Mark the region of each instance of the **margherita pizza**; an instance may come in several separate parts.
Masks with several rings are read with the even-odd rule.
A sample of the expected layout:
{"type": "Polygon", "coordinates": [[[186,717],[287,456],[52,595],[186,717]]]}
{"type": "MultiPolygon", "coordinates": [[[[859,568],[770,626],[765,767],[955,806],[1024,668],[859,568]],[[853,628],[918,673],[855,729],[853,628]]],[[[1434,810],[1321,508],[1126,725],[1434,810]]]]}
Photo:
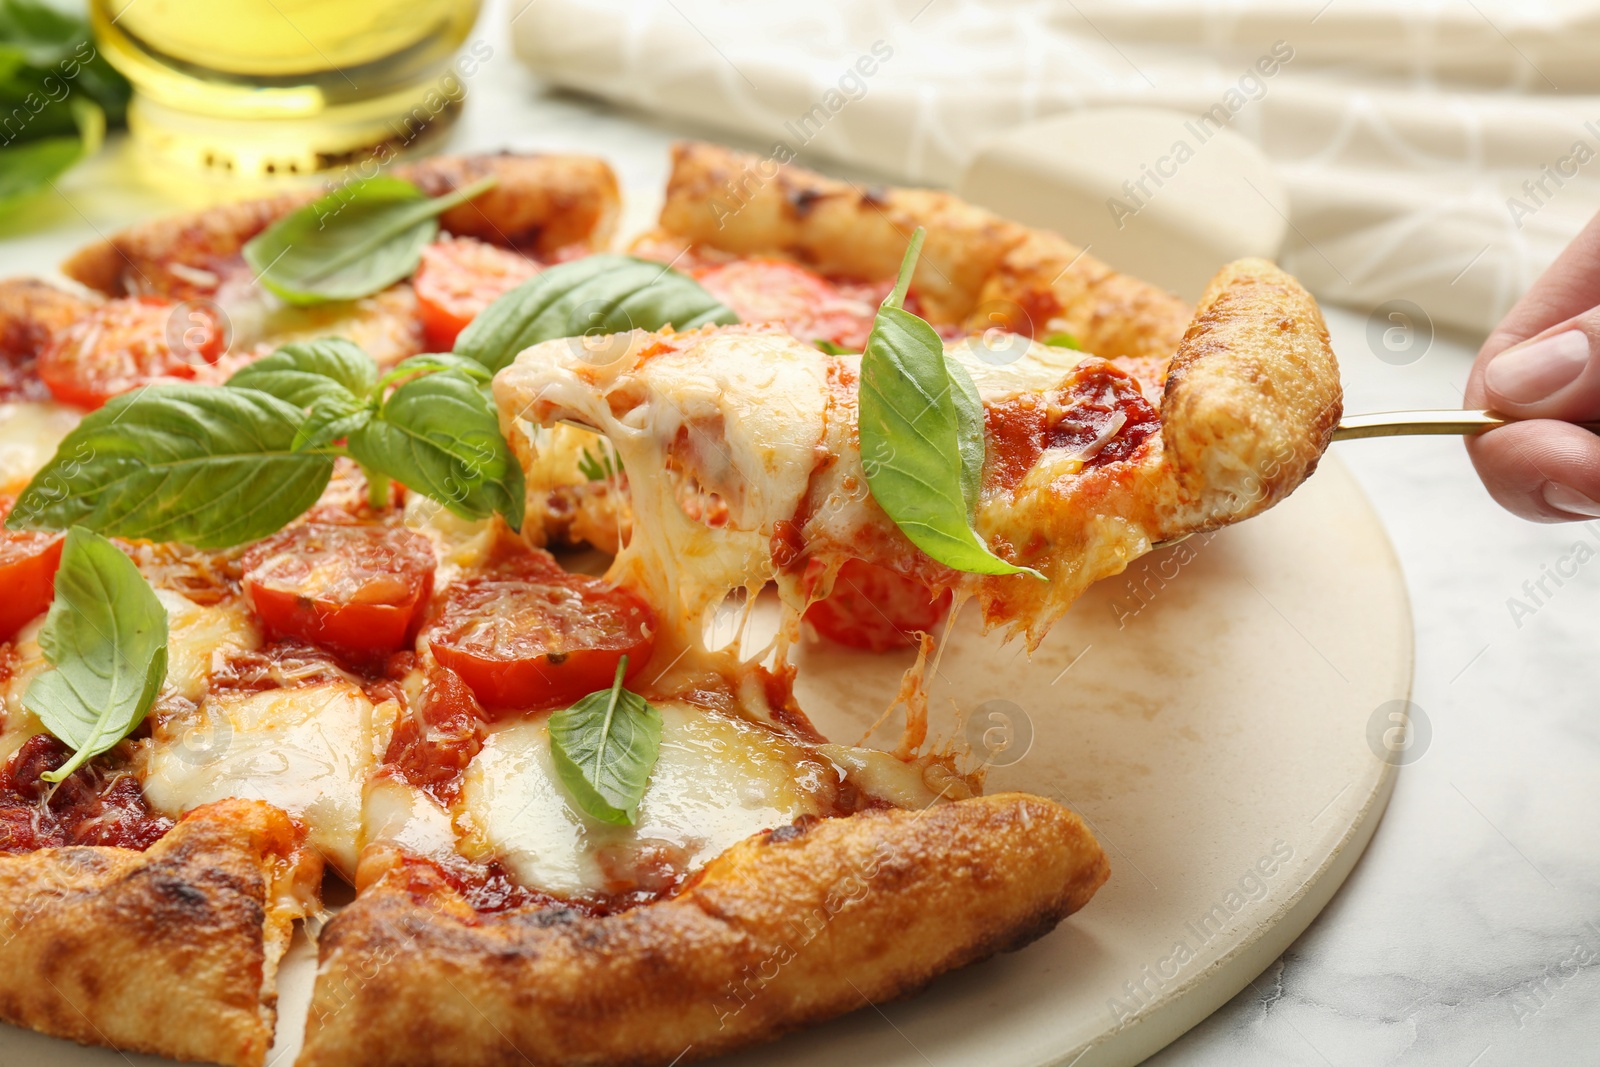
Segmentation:
{"type": "Polygon", "coordinates": [[[680,145],[659,229],[613,252],[618,187],[596,159],[509,155],[431,160],[342,186],[142,224],[67,262],[76,290],[31,280],[0,283],[0,491],[5,494],[0,635],[0,1020],[86,1043],[239,1067],[266,1063],[275,1022],[275,971],[297,921],[317,917],[320,961],[300,1067],[663,1064],[723,1052],[914,990],[944,971],[1029,943],[1085,905],[1110,874],[1106,856],[1073,811],[1030,794],[985,795],[957,751],[927,751],[919,674],[941,619],[974,600],[985,624],[1034,645],[1080,593],[1163,540],[1247,518],[1285,496],[1313,470],[1341,413],[1337,370],[1316,304],[1288,275],[1259,260],[1225,267],[1194,310],[1067,244],[929,190],[859,190],[792,167],[755,181],[755,161],[709,145],[680,145]],[[907,730],[895,752],[829,743],[795,702],[789,649],[803,639],[922,651],[903,689],[907,730]],[[707,624],[731,593],[774,587],[783,608],[777,639],[754,656],[707,642],[707,624]],[[612,555],[602,576],[567,569],[577,545],[612,555]],[[343,908],[323,904],[325,878],[354,887],[343,908]]]}

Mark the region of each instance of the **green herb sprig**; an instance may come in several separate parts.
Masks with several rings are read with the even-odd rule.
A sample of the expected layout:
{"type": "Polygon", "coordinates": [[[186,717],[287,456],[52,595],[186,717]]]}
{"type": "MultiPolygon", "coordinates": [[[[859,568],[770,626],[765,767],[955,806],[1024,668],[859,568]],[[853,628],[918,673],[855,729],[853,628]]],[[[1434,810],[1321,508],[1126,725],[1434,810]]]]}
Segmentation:
{"type": "Polygon", "coordinates": [[[81,527],[73,527],[66,536],[55,581],[55,596],[39,636],[40,647],[50,667],[31,679],[22,701],[54,736],[76,751],[62,767],[41,776],[47,782],[60,782],[88,760],[113,748],[143,721],[165,681],[168,663],[168,624],[165,609],[135,564],[109,540],[81,527]]]}
{"type": "Polygon", "coordinates": [[[599,821],[617,825],[633,825],[659,755],[662,715],[639,695],[623,687],[629,657],[623,656],[619,661],[611,688],[587,695],[568,708],[552,713],[548,725],[552,755],[557,775],[571,798],[583,811],[599,821]]]}
{"type": "Polygon", "coordinates": [[[480,363],[492,373],[510,364],[520,351],[535,344],[554,339],[624,332],[636,329],[655,331],[669,325],[682,332],[708,324],[735,324],[738,316],[691,278],[660,263],[624,255],[593,255],[547,269],[496,299],[459,334],[453,352],[480,363]]]}
{"type": "Polygon", "coordinates": [[[337,456],[348,455],[360,462],[373,486],[392,478],[470,520],[498,513],[515,529],[523,522],[523,475],[499,429],[483,368],[463,365],[452,355],[413,357],[382,376],[369,356],[348,340],[328,339],[288,345],[240,370],[222,387],[186,384],[152,385],[115,398],[83,419],[24,490],[7,520],[7,528],[57,530],[76,525],[110,536],[180,542],[203,548],[225,548],[260,539],[279,530],[314,504],[329,483],[337,456]]]}
{"type": "Polygon", "coordinates": [[[983,405],[967,369],[945,352],[943,342],[929,324],[902,307],[925,233],[918,227],[908,245],[895,286],[878,311],[861,360],[858,400],[859,447],[871,494],[894,523],[929,557],[959,571],[996,575],[1024,573],[1043,579],[1038,571],[1013,564],[995,555],[973,527],[973,514],[978,499],[985,456],[983,405]]]}
{"type": "Polygon", "coordinates": [[[380,291],[414,273],[423,248],[438,236],[438,216],[490,189],[498,181],[493,175],[439,197],[428,198],[415,184],[394,177],[377,176],[348,183],[281,218],[244,245],[243,256],[262,284],[290,304],[305,305],[360,298],[380,291]]]}
{"type": "Polygon", "coordinates": [[[0,126],[0,208],[8,208],[45,188],[77,162],[98,151],[107,128],[122,125],[131,90],[128,82],[97,53],[86,22],[37,0],[0,0],[0,116],[7,118],[0,126]]]}

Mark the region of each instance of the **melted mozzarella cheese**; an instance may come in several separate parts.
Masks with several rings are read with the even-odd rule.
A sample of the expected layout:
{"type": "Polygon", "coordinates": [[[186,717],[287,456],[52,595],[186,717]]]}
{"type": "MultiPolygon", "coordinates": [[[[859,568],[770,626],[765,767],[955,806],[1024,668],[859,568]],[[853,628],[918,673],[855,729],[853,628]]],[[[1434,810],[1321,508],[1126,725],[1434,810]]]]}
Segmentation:
{"type": "Polygon", "coordinates": [[[157,589],[156,594],[167,613],[169,628],[167,690],[190,701],[199,701],[205,694],[211,677],[230,653],[252,651],[261,647],[262,637],[258,623],[242,599],[211,606],[198,605],[173,590],[157,589]]]}
{"type": "Polygon", "coordinates": [[[191,713],[174,713],[157,723],[143,789],[153,808],[175,817],[204,804],[228,798],[258,799],[273,804],[308,825],[308,842],[347,878],[353,876],[361,838],[363,787],[388,743],[397,708],[391,701],[375,708],[359,688],[342,682],[249,693],[211,695],[191,713]]]}
{"type": "Polygon", "coordinates": [[[62,440],[80,421],[83,413],[79,409],[51,402],[16,401],[0,403],[0,492],[18,494],[33,476],[52,458],[62,440]]]}
{"type": "Polygon", "coordinates": [[[545,720],[515,722],[495,730],[467,770],[457,823],[469,831],[461,846],[470,859],[499,858],[526,885],[565,896],[665,887],[749,836],[824,810],[838,779],[832,767],[764,729],[679,702],[656,703],[664,719],[660,755],[633,826],[614,826],[594,820],[574,808],[555,774],[545,720]]]}
{"type": "Polygon", "coordinates": [[[363,809],[362,848],[376,844],[391,845],[418,857],[431,858],[449,855],[455,852],[456,837],[451,815],[424,791],[391,774],[383,773],[373,777],[366,785],[363,809]]]}
{"type": "Polygon", "coordinates": [[[828,403],[826,368],[815,349],[780,332],[734,329],[695,334],[675,348],[651,344],[652,335],[636,333],[604,349],[611,362],[596,364],[594,352],[565,340],[530,347],[494,381],[502,422],[529,466],[537,465],[538,440],[529,425],[548,427],[565,420],[597,429],[609,438],[628,475],[635,535],[616,559],[609,577],[639,589],[666,618],[665,632],[698,647],[707,616],[733,589],[746,588],[753,594],[775,575],[770,546],[776,522],[794,517],[822,454],[828,403]]]}
{"type": "Polygon", "coordinates": [[[483,562],[495,544],[496,534],[494,523],[489,519],[469,520],[459,517],[440,504],[418,493],[407,493],[402,519],[406,527],[427,537],[433,542],[438,562],[434,578],[434,589],[439,590],[455,581],[463,572],[483,562]]]}
{"type": "Polygon", "coordinates": [[[1053,347],[1013,334],[1005,334],[1000,342],[991,347],[982,336],[966,338],[946,345],[945,352],[964,365],[985,403],[991,403],[1023,392],[1048,390],[1061,384],[1076,366],[1092,354],[1070,349],[1053,347]]]}

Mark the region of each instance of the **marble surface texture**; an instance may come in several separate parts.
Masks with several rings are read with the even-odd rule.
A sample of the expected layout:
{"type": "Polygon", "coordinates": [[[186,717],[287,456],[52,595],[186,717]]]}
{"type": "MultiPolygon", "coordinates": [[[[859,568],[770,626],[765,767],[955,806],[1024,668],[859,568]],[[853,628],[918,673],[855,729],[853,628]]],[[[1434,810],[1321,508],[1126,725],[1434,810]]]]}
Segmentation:
{"type": "MultiPolygon", "coordinates": [[[[1499,510],[1476,481],[1459,440],[1426,438],[1347,442],[1334,446],[1375,502],[1403,563],[1417,628],[1414,700],[1426,716],[1432,737],[1415,745],[1372,844],[1330,906],[1286,953],[1234,1000],[1150,1062],[1171,1065],[1468,1065],[1594,1063],[1600,1056],[1600,667],[1600,523],[1549,526],[1526,524],[1499,510]]],[[[660,189],[671,139],[715,132],[667,126],[591,102],[542,91],[509,53],[502,13],[491,5],[477,31],[495,51],[470,85],[471,99],[443,148],[579,150],[605,156],[630,190],[660,189]]],[[[54,197],[20,219],[0,220],[0,273],[47,271],[68,250],[131,219],[176,205],[171,193],[137,180],[125,146],[115,142],[103,157],[69,174],[54,197]]],[[[1418,335],[1393,352],[1365,315],[1329,308],[1328,320],[1343,369],[1349,412],[1456,406],[1478,338],[1418,335]]],[[[631,211],[636,225],[655,208],[646,202],[631,211]]]]}

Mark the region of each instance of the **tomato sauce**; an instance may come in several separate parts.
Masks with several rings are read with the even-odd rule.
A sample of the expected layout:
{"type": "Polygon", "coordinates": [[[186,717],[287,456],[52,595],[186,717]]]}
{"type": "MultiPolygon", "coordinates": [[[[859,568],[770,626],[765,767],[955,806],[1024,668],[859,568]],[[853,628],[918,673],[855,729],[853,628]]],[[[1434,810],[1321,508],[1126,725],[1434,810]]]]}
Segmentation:
{"type": "Polygon", "coordinates": [[[138,779],[116,751],[79,768],[57,786],[43,780],[41,775],[64,766],[72,751],[47,733],[29,739],[0,770],[0,853],[24,853],[42,848],[75,845],[110,846],[145,851],[175,825],[172,820],[151,813],[138,779]]]}
{"type": "Polygon", "coordinates": [[[464,771],[483,746],[486,718],[471,690],[454,671],[436,666],[431,670],[421,694],[396,725],[384,762],[395,767],[409,783],[426,791],[447,807],[459,798],[464,771]]]}
{"type": "Polygon", "coordinates": [[[1046,450],[1056,449],[1088,453],[1083,463],[1086,470],[1130,459],[1145,441],[1160,431],[1160,416],[1133,378],[1105,360],[1091,357],[1076,367],[1070,383],[1043,398],[1030,395],[1016,397],[986,409],[986,427],[990,445],[990,463],[996,483],[1008,490],[1017,486],[1046,450]]]}

